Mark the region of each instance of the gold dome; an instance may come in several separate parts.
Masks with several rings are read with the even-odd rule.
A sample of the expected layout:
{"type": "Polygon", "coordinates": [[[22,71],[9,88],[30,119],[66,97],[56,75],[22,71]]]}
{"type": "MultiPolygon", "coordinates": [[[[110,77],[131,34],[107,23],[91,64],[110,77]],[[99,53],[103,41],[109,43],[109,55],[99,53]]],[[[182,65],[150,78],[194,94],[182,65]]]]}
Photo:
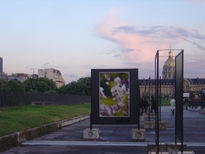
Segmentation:
{"type": "Polygon", "coordinates": [[[163,67],[162,76],[163,79],[173,79],[175,74],[175,61],[173,57],[173,52],[172,54],[171,48],[169,52],[169,57],[168,58],[165,62],[163,67]]]}
{"type": "Polygon", "coordinates": [[[164,67],[171,67],[169,66],[174,67],[175,66],[175,62],[173,58],[173,51],[172,53],[171,48],[169,52],[169,57],[168,58],[165,62],[164,67]]]}

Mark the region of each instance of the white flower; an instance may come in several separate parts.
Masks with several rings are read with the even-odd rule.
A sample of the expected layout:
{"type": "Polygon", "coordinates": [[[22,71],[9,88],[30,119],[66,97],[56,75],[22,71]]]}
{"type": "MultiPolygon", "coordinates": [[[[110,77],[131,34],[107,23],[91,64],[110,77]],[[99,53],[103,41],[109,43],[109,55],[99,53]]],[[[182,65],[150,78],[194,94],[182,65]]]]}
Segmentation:
{"type": "Polygon", "coordinates": [[[107,98],[104,93],[104,89],[101,87],[99,87],[99,89],[100,97],[107,98]]]}

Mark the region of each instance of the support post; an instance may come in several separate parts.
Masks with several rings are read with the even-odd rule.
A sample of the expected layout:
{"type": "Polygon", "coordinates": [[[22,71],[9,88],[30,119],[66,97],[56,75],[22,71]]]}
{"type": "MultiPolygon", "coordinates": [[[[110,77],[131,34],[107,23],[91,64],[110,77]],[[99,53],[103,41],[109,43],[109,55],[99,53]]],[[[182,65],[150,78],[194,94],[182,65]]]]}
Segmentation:
{"type": "Polygon", "coordinates": [[[159,88],[159,51],[158,49],[155,57],[155,87],[156,85],[155,89],[156,87],[155,96],[155,100],[153,101],[156,101],[155,104],[156,102],[155,106],[156,104],[155,108],[156,110],[155,117],[155,127],[156,137],[157,153],[159,153],[159,126],[158,111],[158,102],[159,98],[158,100],[159,94],[159,90],[158,92],[159,88]]]}
{"type": "Polygon", "coordinates": [[[149,99],[148,103],[149,101],[148,106],[148,119],[150,122],[150,100],[151,102],[150,95],[150,81],[151,83],[150,79],[150,75],[149,77],[149,99]]]}
{"type": "Polygon", "coordinates": [[[90,113],[90,130],[92,130],[92,113],[90,113]]]}
{"type": "Polygon", "coordinates": [[[161,121],[161,75],[160,78],[160,101],[159,99],[160,104],[160,108],[159,117],[159,121],[161,121]]]}

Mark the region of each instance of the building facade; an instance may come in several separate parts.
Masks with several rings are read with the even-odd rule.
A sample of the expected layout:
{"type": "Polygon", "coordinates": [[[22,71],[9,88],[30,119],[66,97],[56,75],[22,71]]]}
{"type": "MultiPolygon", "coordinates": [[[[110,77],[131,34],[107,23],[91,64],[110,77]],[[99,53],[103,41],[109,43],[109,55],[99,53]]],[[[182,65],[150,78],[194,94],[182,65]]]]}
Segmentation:
{"type": "Polygon", "coordinates": [[[31,78],[31,75],[23,73],[14,73],[10,75],[8,75],[8,80],[15,80],[21,82],[23,82],[28,79],[31,78]]]}
{"type": "Polygon", "coordinates": [[[6,73],[2,72],[0,72],[0,80],[8,80],[8,75],[6,73]]]}
{"type": "Polygon", "coordinates": [[[39,77],[43,77],[53,80],[56,84],[56,85],[58,88],[63,86],[64,84],[65,86],[65,82],[62,76],[60,71],[56,69],[52,68],[48,68],[50,69],[39,69],[38,71],[38,75],[39,77]]]}
{"type": "MultiPolygon", "coordinates": [[[[205,78],[187,78],[189,79],[184,79],[184,92],[196,92],[200,93],[202,89],[205,89],[205,78]]],[[[155,81],[153,78],[152,80],[146,79],[147,80],[143,79],[145,80],[139,80],[140,95],[141,97],[150,96],[154,96],[155,94],[155,81]]],[[[168,80],[170,79],[162,79],[161,82],[161,96],[164,97],[171,97],[175,95],[175,81],[174,79],[168,80]]]]}

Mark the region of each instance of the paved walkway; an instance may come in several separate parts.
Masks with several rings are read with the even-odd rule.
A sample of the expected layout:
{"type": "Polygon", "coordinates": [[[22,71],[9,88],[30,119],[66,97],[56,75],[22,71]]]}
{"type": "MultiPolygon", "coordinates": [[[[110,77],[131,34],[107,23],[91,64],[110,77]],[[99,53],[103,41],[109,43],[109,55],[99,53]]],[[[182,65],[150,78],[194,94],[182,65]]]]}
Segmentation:
{"type": "MultiPolygon", "coordinates": [[[[89,126],[89,119],[83,121],[61,129],[60,130],[43,136],[30,141],[24,142],[21,146],[15,147],[3,152],[3,154],[59,154],[70,153],[101,154],[105,153],[110,154],[114,153],[125,154],[129,153],[146,154],[147,152],[146,147],[148,143],[155,143],[155,134],[154,130],[146,130],[146,142],[135,142],[131,140],[130,134],[132,129],[137,127],[134,125],[128,125],[124,126],[120,125],[108,125],[104,126],[100,125],[95,125],[94,127],[100,128],[100,139],[97,141],[87,141],[83,140],[82,136],[83,130],[89,126]]],[[[189,150],[194,150],[196,154],[205,154],[205,114],[200,114],[199,109],[195,109],[191,111],[184,110],[184,141],[187,145],[189,150]]],[[[171,112],[169,107],[162,107],[162,120],[165,120],[167,123],[167,129],[160,131],[160,142],[167,143],[174,143],[174,116],[172,116],[171,112]]],[[[143,123],[141,123],[141,127],[143,127],[143,123]]]]}

